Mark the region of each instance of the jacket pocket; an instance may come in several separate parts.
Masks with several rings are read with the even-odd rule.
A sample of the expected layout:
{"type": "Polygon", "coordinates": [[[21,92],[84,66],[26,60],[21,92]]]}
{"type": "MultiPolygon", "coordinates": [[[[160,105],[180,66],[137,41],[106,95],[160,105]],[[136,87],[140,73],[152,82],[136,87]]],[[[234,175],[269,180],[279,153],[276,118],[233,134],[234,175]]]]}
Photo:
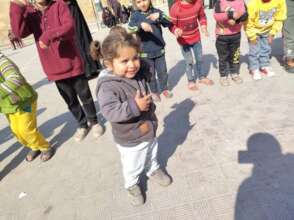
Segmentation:
{"type": "Polygon", "coordinates": [[[74,54],[75,54],[72,49],[73,45],[71,45],[71,42],[65,41],[53,41],[47,50],[45,54],[46,54],[46,59],[43,63],[44,68],[46,72],[46,73],[50,74],[55,75],[61,74],[69,71],[73,68],[73,64],[72,63],[74,58],[74,54]]]}

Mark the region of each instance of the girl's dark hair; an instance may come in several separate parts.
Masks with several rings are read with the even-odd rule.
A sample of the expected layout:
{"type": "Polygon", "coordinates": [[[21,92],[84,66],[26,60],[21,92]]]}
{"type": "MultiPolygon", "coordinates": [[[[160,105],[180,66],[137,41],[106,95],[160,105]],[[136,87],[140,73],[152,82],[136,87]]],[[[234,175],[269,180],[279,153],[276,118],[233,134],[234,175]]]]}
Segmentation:
{"type": "Polygon", "coordinates": [[[101,47],[99,41],[93,41],[90,46],[90,53],[91,57],[95,60],[102,58],[103,60],[110,61],[119,56],[118,51],[120,48],[125,47],[131,47],[135,49],[139,52],[140,50],[140,41],[134,37],[133,36],[132,34],[126,33],[121,32],[120,34],[110,34],[106,37],[102,43],[101,47]]]}

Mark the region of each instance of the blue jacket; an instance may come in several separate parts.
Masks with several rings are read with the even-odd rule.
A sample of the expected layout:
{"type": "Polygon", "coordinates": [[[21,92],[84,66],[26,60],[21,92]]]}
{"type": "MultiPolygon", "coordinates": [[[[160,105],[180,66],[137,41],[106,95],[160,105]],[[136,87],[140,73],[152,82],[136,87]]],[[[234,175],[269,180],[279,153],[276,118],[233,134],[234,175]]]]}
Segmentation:
{"type": "Polygon", "coordinates": [[[149,10],[146,12],[144,12],[137,10],[132,13],[128,27],[129,31],[137,34],[141,40],[142,44],[142,50],[141,57],[146,58],[155,58],[160,56],[164,54],[165,41],[164,41],[162,33],[161,25],[164,27],[168,27],[172,24],[171,23],[169,19],[161,10],[154,8],[151,6],[149,10]],[[152,28],[153,32],[145,32],[141,27],[141,23],[144,22],[150,24],[152,28]],[[159,19],[155,21],[146,18],[151,14],[156,13],[158,13],[157,12],[160,14],[159,19]]]}

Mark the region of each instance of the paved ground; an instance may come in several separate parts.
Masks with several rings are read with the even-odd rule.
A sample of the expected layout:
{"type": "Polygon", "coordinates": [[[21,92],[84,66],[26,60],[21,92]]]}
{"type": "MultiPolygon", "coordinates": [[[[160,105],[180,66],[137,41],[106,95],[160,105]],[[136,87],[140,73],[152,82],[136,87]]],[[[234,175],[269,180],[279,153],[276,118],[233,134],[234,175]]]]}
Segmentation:
{"type": "MultiPolygon", "coordinates": [[[[52,144],[58,148],[54,158],[47,163],[41,163],[38,159],[32,163],[23,162],[27,150],[22,148],[11,135],[5,118],[0,116],[0,219],[38,220],[43,219],[98,220],[191,220],[195,219],[204,220],[281,220],[294,219],[294,177],[292,168],[294,164],[293,147],[294,77],[285,73],[279,63],[282,53],[280,39],[275,40],[272,62],[277,77],[254,82],[248,74],[246,53],[248,48],[244,37],[242,43],[242,59],[241,74],[245,81],[241,86],[233,85],[227,88],[220,87],[218,83],[217,63],[212,17],[208,12],[211,33],[211,37],[203,41],[205,68],[217,84],[210,88],[202,86],[200,92],[189,92],[186,88],[186,77],[184,73],[184,63],[178,46],[170,33],[164,33],[167,44],[167,61],[169,69],[170,81],[175,97],[158,105],[158,113],[160,124],[158,133],[160,145],[159,157],[161,162],[173,179],[173,184],[167,188],[161,188],[147,181],[142,181],[146,196],[146,204],[138,208],[131,207],[128,203],[124,189],[118,153],[112,141],[110,126],[106,123],[107,133],[97,141],[90,134],[84,142],[76,144],[72,138],[76,125],[58,94],[54,84],[48,83],[42,73],[34,45],[15,51],[3,51],[18,64],[28,80],[32,83],[39,93],[39,105],[38,118],[40,129],[52,144]]],[[[106,30],[93,33],[98,40],[105,36],[106,30]]],[[[92,80],[91,87],[94,92],[96,80],[92,80]]]]}

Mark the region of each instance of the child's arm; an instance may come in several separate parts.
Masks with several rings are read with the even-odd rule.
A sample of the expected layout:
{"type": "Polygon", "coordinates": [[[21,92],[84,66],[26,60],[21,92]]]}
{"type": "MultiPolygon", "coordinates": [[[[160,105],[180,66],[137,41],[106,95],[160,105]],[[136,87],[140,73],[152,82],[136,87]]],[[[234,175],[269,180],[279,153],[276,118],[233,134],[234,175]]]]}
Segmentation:
{"type": "Polygon", "coordinates": [[[141,112],[136,103],[134,98],[123,102],[120,101],[119,97],[116,96],[112,90],[112,89],[107,86],[103,85],[102,84],[98,92],[97,96],[100,108],[103,115],[108,121],[113,122],[122,122],[127,121],[133,118],[140,116],[141,112]]]}
{"type": "Polygon", "coordinates": [[[42,42],[49,47],[50,41],[52,41],[59,38],[71,38],[74,34],[74,22],[69,10],[68,6],[64,3],[63,2],[59,2],[59,11],[58,13],[60,17],[60,21],[62,25],[53,29],[51,29],[45,32],[41,35],[40,40],[42,42]]]}
{"type": "Polygon", "coordinates": [[[257,15],[256,5],[248,3],[248,17],[247,21],[245,25],[245,31],[247,35],[249,42],[256,42],[257,36],[258,31],[257,30],[255,27],[255,22],[257,15]]]}
{"type": "Polygon", "coordinates": [[[0,83],[0,98],[2,99],[10,95],[10,99],[12,104],[16,103],[19,99],[19,98],[15,92],[17,89],[19,87],[25,83],[24,79],[19,72],[18,68],[10,60],[5,57],[2,57],[1,59],[0,72],[4,79],[4,80],[5,81],[0,83]]]}
{"type": "Polygon", "coordinates": [[[200,8],[198,15],[198,19],[201,29],[201,30],[205,35],[207,38],[209,35],[207,28],[207,20],[203,5],[200,8]]]}
{"type": "Polygon", "coordinates": [[[277,33],[281,31],[283,26],[283,21],[286,20],[287,12],[287,8],[285,0],[280,0],[279,3],[279,5],[276,12],[274,16],[274,23],[270,32],[270,36],[274,37],[277,33]]]}
{"type": "Polygon", "coordinates": [[[146,18],[149,19],[153,21],[158,22],[164,27],[170,27],[172,24],[169,17],[162,11],[158,9],[155,9],[155,11],[157,12],[153,13],[146,18]]]}
{"type": "Polygon", "coordinates": [[[176,13],[177,10],[174,8],[177,6],[173,5],[170,10],[170,17],[171,25],[169,27],[170,32],[172,32],[176,37],[177,38],[181,37],[182,35],[182,31],[179,27],[178,29],[177,23],[178,15],[176,13]]]}
{"type": "Polygon", "coordinates": [[[19,1],[12,0],[10,3],[10,9],[9,13],[10,17],[10,23],[12,31],[16,37],[20,38],[24,38],[28,36],[32,33],[29,27],[28,20],[29,14],[26,9],[26,5],[23,2],[19,1]]]}
{"type": "Polygon", "coordinates": [[[139,31],[141,29],[147,32],[152,32],[152,29],[150,23],[149,25],[150,20],[147,19],[140,15],[139,12],[135,11],[137,12],[132,13],[130,20],[128,24],[128,30],[130,33],[134,33],[139,31]]]}

